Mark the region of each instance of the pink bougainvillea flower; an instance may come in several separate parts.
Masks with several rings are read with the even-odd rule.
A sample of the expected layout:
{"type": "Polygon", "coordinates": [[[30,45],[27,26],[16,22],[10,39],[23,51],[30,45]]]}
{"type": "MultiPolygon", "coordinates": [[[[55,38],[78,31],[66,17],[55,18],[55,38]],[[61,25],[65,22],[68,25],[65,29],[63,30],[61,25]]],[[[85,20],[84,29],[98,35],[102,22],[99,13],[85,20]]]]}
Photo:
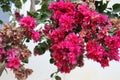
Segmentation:
{"type": "Polygon", "coordinates": [[[87,11],[89,10],[88,6],[85,4],[80,5],[78,6],[78,10],[82,12],[87,11]]]}
{"type": "Polygon", "coordinates": [[[58,29],[56,29],[49,33],[48,35],[52,42],[53,41],[55,43],[59,42],[63,40],[64,40],[65,35],[65,31],[60,29],[59,27],[58,29]]]}
{"type": "Polygon", "coordinates": [[[20,23],[21,27],[25,28],[26,29],[34,29],[36,26],[36,22],[34,18],[30,16],[26,16],[26,17],[21,18],[20,23]]]}
{"type": "Polygon", "coordinates": [[[102,23],[107,21],[108,20],[108,16],[101,14],[99,14],[97,19],[98,23],[102,23]]]}
{"type": "Polygon", "coordinates": [[[42,31],[44,34],[48,36],[49,34],[50,33],[55,29],[53,25],[51,25],[45,24],[44,29],[42,31]]]}
{"type": "Polygon", "coordinates": [[[81,40],[80,39],[75,33],[71,33],[69,34],[68,34],[66,38],[67,38],[67,40],[72,42],[75,43],[80,43],[81,40]]]}
{"type": "Polygon", "coordinates": [[[105,45],[106,45],[111,49],[119,48],[120,46],[119,37],[115,36],[111,37],[109,36],[107,36],[103,39],[105,40],[105,45]]]}
{"type": "Polygon", "coordinates": [[[108,61],[109,63],[107,53],[103,47],[97,43],[93,41],[89,41],[87,44],[86,48],[87,50],[87,54],[85,55],[89,58],[94,60],[95,61],[100,63],[102,67],[110,66],[109,65],[108,61]]]}
{"type": "Polygon", "coordinates": [[[119,37],[114,36],[112,37],[109,36],[105,37],[104,41],[105,39],[105,44],[107,47],[108,56],[110,60],[114,60],[119,61],[120,60],[119,51],[118,49],[120,48],[120,44],[119,37]]]}
{"type": "Polygon", "coordinates": [[[65,14],[66,15],[62,15],[59,20],[59,22],[60,28],[61,28],[65,31],[71,31],[74,27],[75,26],[71,24],[74,24],[74,20],[72,16],[69,16],[65,14]]]}
{"type": "Polygon", "coordinates": [[[69,73],[73,68],[77,66],[77,62],[82,66],[81,64],[83,64],[82,60],[84,60],[79,57],[83,54],[83,51],[84,47],[80,45],[80,43],[79,42],[83,42],[81,41],[80,40],[82,39],[79,40],[76,35],[71,33],[66,40],[59,42],[53,45],[52,45],[51,49],[53,50],[52,56],[55,62],[55,64],[61,72],[69,73]],[[68,41],[71,40],[71,36],[75,36],[77,40],[76,40],[73,39],[72,41],[68,41]],[[77,44],[76,41],[78,41],[78,42],[77,44]]]}
{"type": "Polygon", "coordinates": [[[35,42],[39,41],[41,37],[40,33],[36,31],[32,31],[31,37],[35,42]]]}
{"type": "Polygon", "coordinates": [[[115,36],[119,37],[119,41],[120,39],[120,30],[116,30],[115,32],[115,36]]]}
{"type": "Polygon", "coordinates": [[[8,62],[6,66],[7,68],[14,69],[18,69],[20,65],[20,60],[18,58],[14,57],[15,58],[8,58],[8,62]]]}
{"type": "Polygon", "coordinates": [[[62,0],[58,2],[52,2],[51,6],[50,4],[48,8],[53,11],[54,11],[54,12],[59,10],[60,11],[65,13],[69,13],[74,12],[75,8],[75,5],[70,2],[65,2],[62,0]]]}
{"type": "Polygon", "coordinates": [[[52,2],[50,6],[49,4],[48,10],[49,8],[50,10],[54,11],[61,10],[59,9],[63,7],[60,5],[64,3],[56,2],[52,2]]]}
{"type": "Polygon", "coordinates": [[[55,11],[55,13],[53,15],[53,19],[57,22],[59,22],[59,19],[64,13],[58,10],[59,11],[55,11]]]}

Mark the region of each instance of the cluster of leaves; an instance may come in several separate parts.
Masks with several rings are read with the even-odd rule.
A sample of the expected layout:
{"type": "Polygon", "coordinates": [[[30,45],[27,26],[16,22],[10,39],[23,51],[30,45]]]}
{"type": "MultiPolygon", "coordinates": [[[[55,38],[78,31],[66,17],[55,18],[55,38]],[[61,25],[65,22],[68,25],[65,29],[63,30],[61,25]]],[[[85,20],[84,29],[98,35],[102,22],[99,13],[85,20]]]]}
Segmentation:
{"type": "Polygon", "coordinates": [[[55,80],[62,80],[60,76],[58,74],[59,71],[57,71],[53,73],[49,76],[52,78],[55,78],[55,80]]]}
{"type": "Polygon", "coordinates": [[[108,8],[108,5],[109,1],[108,1],[105,3],[104,3],[101,1],[95,1],[95,6],[97,11],[103,14],[106,14],[107,15],[111,18],[116,18],[114,17],[120,18],[120,3],[118,3],[114,4],[111,8],[108,8]]]}
{"type": "Polygon", "coordinates": [[[120,3],[116,3],[118,4],[114,4],[111,9],[110,7],[107,11],[107,14],[110,15],[108,16],[113,18],[116,17],[120,19],[120,3]]]}
{"type": "Polygon", "coordinates": [[[20,9],[22,7],[22,3],[23,2],[24,4],[27,0],[22,0],[23,1],[22,2],[21,1],[21,0],[4,0],[0,0],[0,7],[2,8],[3,12],[6,12],[11,11],[11,5],[12,3],[16,5],[14,6],[20,9]]]}
{"type": "Polygon", "coordinates": [[[48,9],[49,2],[47,1],[40,2],[38,1],[35,3],[41,5],[41,8],[37,10],[34,12],[27,12],[28,14],[29,15],[35,18],[36,19],[38,24],[46,22],[48,18],[49,18],[51,13],[48,9]]]}
{"type": "MultiPolygon", "coordinates": [[[[11,12],[11,4],[14,4],[16,8],[21,9],[22,5],[22,3],[24,3],[28,0],[21,0],[23,1],[19,0],[0,0],[0,6],[3,12],[11,12]]],[[[0,24],[4,23],[2,22],[4,21],[0,20],[0,24]]]]}

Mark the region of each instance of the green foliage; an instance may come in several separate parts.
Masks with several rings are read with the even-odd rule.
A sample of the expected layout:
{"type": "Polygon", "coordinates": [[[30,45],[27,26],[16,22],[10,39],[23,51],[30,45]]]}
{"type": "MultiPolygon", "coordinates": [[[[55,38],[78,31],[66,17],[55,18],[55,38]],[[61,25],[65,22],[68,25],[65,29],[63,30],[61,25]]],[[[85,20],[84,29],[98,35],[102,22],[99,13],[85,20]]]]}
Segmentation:
{"type": "Polygon", "coordinates": [[[49,39],[47,39],[47,43],[50,47],[52,43],[53,42],[49,39]]]}
{"type": "Polygon", "coordinates": [[[53,73],[50,75],[51,79],[54,75],[54,73],[53,73]]]}
{"type": "Polygon", "coordinates": [[[10,1],[8,0],[0,0],[0,7],[2,8],[3,12],[7,12],[10,11],[11,7],[10,9],[10,1]]]}
{"type": "Polygon", "coordinates": [[[40,0],[35,0],[35,4],[38,5],[40,2],[40,0]]]}
{"type": "Polygon", "coordinates": [[[44,23],[48,18],[49,20],[49,18],[51,14],[50,10],[48,10],[49,2],[42,2],[41,4],[42,6],[40,7],[42,8],[37,11],[40,12],[39,17],[38,23],[44,23]]]}
{"type": "Polygon", "coordinates": [[[29,15],[35,18],[38,18],[39,14],[38,12],[27,12],[27,15],[29,15]]]}
{"type": "MultiPolygon", "coordinates": [[[[20,9],[22,6],[22,4],[20,0],[0,0],[0,7],[2,8],[3,12],[6,12],[11,11],[11,4],[10,6],[11,3],[15,4],[16,7],[20,9]]],[[[24,2],[26,1],[24,0],[23,0],[24,2]]]]}
{"type": "MultiPolygon", "coordinates": [[[[37,50],[38,51],[40,55],[44,54],[47,49],[49,48],[52,43],[50,40],[51,39],[48,39],[44,36],[42,36],[43,39],[46,38],[46,40],[42,42],[38,43],[39,44],[35,46],[35,50],[37,50]]],[[[53,63],[53,59],[51,57],[50,61],[51,65],[53,63]]]]}
{"type": "Polygon", "coordinates": [[[106,14],[111,18],[113,18],[118,17],[116,18],[120,19],[120,17],[117,13],[109,12],[109,10],[106,14]]]}
{"type": "Polygon", "coordinates": [[[25,38],[26,42],[30,42],[31,38],[29,37],[27,37],[25,38]]]}
{"type": "Polygon", "coordinates": [[[22,0],[23,3],[26,3],[27,0],[22,0]]]}
{"type": "Polygon", "coordinates": [[[118,4],[115,4],[111,7],[113,7],[113,11],[116,12],[120,12],[120,4],[116,3],[118,4]]]}
{"type": "Polygon", "coordinates": [[[120,12],[120,4],[118,4],[118,3],[113,5],[112,8],[107,8],[107,6],[109,2],[108,1],[105,3],[104,3],[101,1],[95,1],[95,6],[97,11],[103,14],[105,14],[109,16],[111,18],[116,18],[114,17],[120,18],[120,15],[117,14],[120,12]],[[106,12],[105,13],[105,11],[106,11],[106,12]]]}
{"type": "Polygon", "coordinates": [[[28,63],[30,61],[27,59],[22,61],[24,63],[28,63]]]}
{"type": "MultiPolygon", "coordinates": [[[[43,2],[40,4],[42,5],[40,10],[39,8],[36,12],[27,12],[27,14],[35,18],[36,19],[38,24],[43,23],[47,22],[45,21],[50,21],[48,20],[51,14],[50,10],[48,10],[48,8],[49,2],[43,2]]],[[[38,1],[38,3],[39,3],[39,2],[38,1]]]]}
{"type": "Polygon", "coordinates": [[[3,22],[4,21],[0,20],[0,24],[3,24],[3,22]]]}
{"type": "Polygon", "coordinates": [[[11,44],[10,44],[6,46],[5,49],[6,51],[12,48],[11,44]]]}
{"type": "Polygon", "coordinates": [[[58,71],[57,69],[57,71],[51,74],[50,76],[51,78],[55,78],[55,80],[62,80],[60,76],[58,76],[59,69],[58,71]]]}
{"type": "Polygon", "coordinates": [[[95,1],[95,6],[97,11],[101,13],[104,13],[104,11],[107,7],[108,3],[108,1],[105,3],[104,3],[101,1],[95,1]]]}
{"type": "Polygon", "coordinates": [[[109,35],[112,36],[114,35],[116,30],[117,30],[117,28],[113,28],[109,31],[109,35]]]}
{"type": "Polygon", "coordinates": [[[55,79],[57,80],[61,80],[61,77],[59,76],[55,76],[55,79]]]}
{"type": "Polygon", "coordinates": [[[51,57],[49,61],[52,65],[54,63],[54,59],[52,58],[51,57]]]}
{"type": "Polygon", "coordinates": [[[36,50],[39,51],[40,55],[45,53],[46,50],[48,46],[46,42],[41,42],[43,43],[40,43],[36,46],[35,47],[36,50]]]}
{"type": "Polygon", "coordinates": [[[107,11],[106,14],[107,15],[111,18],[113,18],[118,17],[116,18],[120,19],[120,4],[116,3],[118,4],[115,4],[111,7],[113,8],[107,8],[106,11],[107,11]]]}
{"type": "Polygon", "coordinates": [[[14,3],[16,7],[20,9],[22,6],[22,4],[20,0],[12,0],[10,1],[14,3]]]}

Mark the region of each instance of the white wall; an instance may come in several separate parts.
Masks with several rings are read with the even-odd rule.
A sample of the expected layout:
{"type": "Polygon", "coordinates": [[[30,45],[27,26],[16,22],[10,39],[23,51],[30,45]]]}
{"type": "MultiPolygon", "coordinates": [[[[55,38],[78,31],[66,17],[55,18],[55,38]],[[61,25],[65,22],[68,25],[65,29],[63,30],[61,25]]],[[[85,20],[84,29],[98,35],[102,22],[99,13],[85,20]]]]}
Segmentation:
{"type": "MultiPolygon", "coordinates": [[[[110,67],[105,68],[101,68],[100,64],[97,63],[92,61],[93,60],[89,60],[85,59],[84,61],[85,63],[84,67],[80,68],[76,68],[75,70],[71,70],[73,71],[69,74],[59,74],[62,76],[62,80],[120,80],[120,64],[119,62],[115,62],[115,61],[110,62],[110,67]]],[[[33,56],[31,57],[29,62],[31,62],[25,67],[32,68],[34,71],[31,76],[28,76],[30,77],[26,80],[54,80],[49,78],[51,77],[49,77],[51,73],[56,71],[56,67],[53,65],[49,64],[49,58],[50,60],[49,52],[46,52],[46,54],[41,56],[36,56],[38,57],[33,56]]],[[[0,78],[0,80],[17,80],[14,77],[14,76],[11,71],[8,70],[8,75],[4,70],[4,72],[0,78]]],[[[30,4],[28,0],[28,3],[26,3],[21,11],[23,11],[20,13],[25,13],[25,10],[29,9],[29,7],[25,5],[27,4],[28,5],[30,4]]],[[[28,44],[28,45],[31,51],[32,50],[33,50],[34,45],[33,42],[30,44],[28,44]]],[[[115,2],[120,2],[120,0],[112,0],[110,4],[113,4],[115,2]]]]}

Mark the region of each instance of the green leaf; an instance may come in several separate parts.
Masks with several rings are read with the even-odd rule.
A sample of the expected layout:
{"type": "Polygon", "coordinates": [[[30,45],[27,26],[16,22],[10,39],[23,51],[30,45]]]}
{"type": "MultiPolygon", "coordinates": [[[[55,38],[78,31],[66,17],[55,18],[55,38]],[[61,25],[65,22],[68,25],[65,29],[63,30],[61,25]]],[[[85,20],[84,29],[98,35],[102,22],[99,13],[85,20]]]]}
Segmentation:
{"type": "Polygon", "coordinates": [[[6,45],[5,50],[10,50],[8,49],[12,48],[12,45],[6,45]]]}
{"type": "Polygon", "coordinates": [[[105,46],[106,51],[108,51],[109,53],[110,50],[108,46],[105,46]]]}
{"type": "Polygon", "coordinates": [[[57,80],[61,80],[61,77],[57,76],[55,76],[55,79],[57,80]]]}
{"type": "Polygon", "coordinates": [[[30,42],[31,38],[30,37],[26,37],[26,42],[30,42]]]}
{"type": "Polygon", "coordinates": [[[52,57],[50,60],[51,65],[52,64],[54,63],[54,59],[52,57]]]}
{"type": "Polygon", "coordinates": [[[48,2],[43,2],[40,10],[41,12],[45,12],[48,11],[48,6],[49,6],[48,2]]]}
{"type": "Polygon", "coordinates": [[[3,24],[3,22],[4,21],[0,20],[0,24],[3,24]]]}
{"type": "Polygon", "coordinates": [[[48,10],[48,8],[49,2],[47,1],[43,1],[41,4],[41,9],[37,10],[38,14],[39,13],[37,18],[37,22],[40,23],[38,24],[46,22],[46,20],[50,18],[51,12],[52,11],[48,10]]]}
{"type": "Polygon", "coordinates": [[[115,32],[115,31],[118,29],[114,28],[110,30],[109,33],[110,36],[113,36],[115,32]]]}
{"type": "Polygon", "coordinates": [[[27,59],[21,62],[25,63],[28,63],[30,61],[27,59]]]}
{"type": "Polygon", "coordinates": [[[120,4],[114,4],[113,7],[113,11],[115,12],[119,12],[120,10],[120,4]]]}
{"type": "Polygon", "coordinates": [[[40,55],[45,53],[46,50],[48,46],[46,42],[41,42],[43,43],[40,43],[36,46],[35,47],[36,50],[39,51],[40,55]]]}
{"type": "Polygon", "coordinates": [[[53,77],[55,73],[53,73],[49,76],[52,78],[53,77]]]}
{"type": "Polygon", "coordinates": [[[43,23],[50,17],[46,14],[41,14],[40,19],[36,21],[39,23],[43,23]]]}
{"type": "Polygon", "coordinates": [[[46,12],[44,13],[50,13],[50,10],[48,9],[49,3],[48,2],[44,2],[40,5],[42,5],[40,10],[38,10],[42,13],[46,12]]]}
{"type": "Polygon", "coordinates": [[[7,12],[10,11],[11,7],[10,6],[10,1],[8,0],[0,0],[0,7],[2,8],[3,12],[7,12]]]}
{"type": "Polygon", "coordinates": [[[53,43],[52,42],[50,39],[47,39],[47,42],[49,46],[53,43]]]}
{"type": "Polygon", "coordinates": [[[35,18],[37,18],[39,14],[36,12],[27,12],[27,14],[35,18]]]}
{"type": "Polygon", "coordinates": [[[35,3],[36,5],[40,3],[40,0],[35,0],[35,3]]]}
{"type": "Polygon", "coordinates": [[[97,11],[101,13],[104,13],[104,11],[107,7],[108,3],[108,1],[105,3],[104,3],[101,1],[95,1],[95,6],[97,11]]]}
{"type": "Polygon", "coordinates": [[[114,18],[115,17],[114,14],[110,13],[112,12],[107,12],[106,15],[107,15],[111,18],[114,18]]]}
{"type": "Polygon", "coordinates": [[[16,7],[20,9],[22,6],[21,0],[11,0],[15,5],[16,7]]]}
{"type": "Polygon", "coordinates": [[[27,0],[22,0],[23,3],[26,3],[27,0]]]}
{"type": "Polygon", "coordinates": [[[39,43],[40,47],[42,48],[46,48],[47,46],[46,42],[41,42],[43,43],[39,43]]]}
{"type": "Polygon", "coordinates": [[[10,11],[10,7],[11,9],[10,5],[2,5],[1,7],[3,11],[3,12],[7,12],[10,11]]]}
{"type": "Polygon", "coordinates": [[[76,0],[71,0],[73,2],[76,0]]]}

